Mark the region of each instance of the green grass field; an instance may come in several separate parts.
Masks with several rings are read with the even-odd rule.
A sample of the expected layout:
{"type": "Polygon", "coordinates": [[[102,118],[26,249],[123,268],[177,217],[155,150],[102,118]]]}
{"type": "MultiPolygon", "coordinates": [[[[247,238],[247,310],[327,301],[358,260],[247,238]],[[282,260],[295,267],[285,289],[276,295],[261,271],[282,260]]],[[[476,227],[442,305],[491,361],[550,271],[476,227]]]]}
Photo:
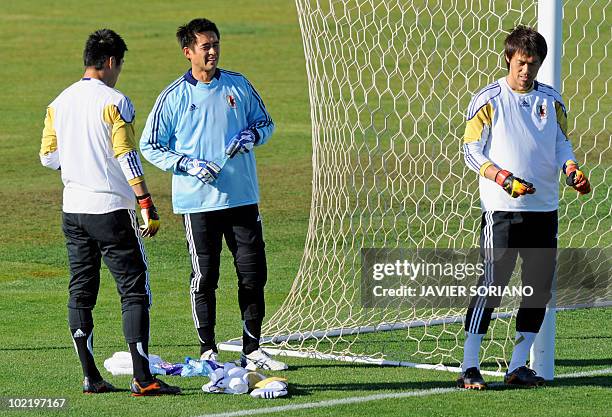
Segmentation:
{"type": "MultiPolygon", "coordinates": [[[[188,68],[173,37],[177,26],[201,15],[216,21],[222,35],[221,67],[245,73],[261,94],[278,127],[271,142],[257,151],[269,271],[267,290],[268,318],[282,304],[301,263],[308,223],[311,199],[312,159],[310,113],[304,54],[295,5],[289,0],[214,2],[168,1],[124,2],[114,0],[98,3],[67,0],[52,3],[39,0],[23,0],[19,2],[3,2],[0,17],[0,77],[2,85],[0,144],[2,155],[0,198],[0,365],[0,398],[67,398],[67,409],[55,411],[29,411],[24,415],[113,416],[192,416],[387,394],[386,398],[360,403],[340,403],[309,409],[284,410],[282,415],[335,416],[375,415],[382,416],[497,416],[521,414],[579,416],[612,415],[612,374],[559,377],[546,388],[531,390],[508,389],[500,385],[485,393],[452,391],[455,375],[450,373],[287,358],[290,370],[279,374],[289,378],[291,397],[275,400],[256,400],[249,397],[203,394],[204,378],[165,377],[166,381],[182,386],[185,395],[173,398],[132,398],[127,391],[129,377],[104,376],[126,392],[92,396],[80,394],[81,370],[70,339],[66,315],[68,267],[61,226],[62,185],[58,173],[39,166],[38,155],[45,107],[58,93],[82,75],[82,48],[89,33],[101,27],[110,27],[125,37],[129,50],[117,88],[129,96],[136,106],[138,134],[159,92],[188,68]]],[[[169,176],[146,163],[145,174],[162,219],[162,229],[156,238],[146,241],[153,294],[150,351],[176,363],[197,354],[199,349],[191,317],[188,293],[190,266],[180,217],[172,214],[169,176]]],[[[594,309],[558,313],[556,374],[566,375],[612,368],[612,309],[594,309]]],[[[100,294],[95,312],[95,352],[99,367],[114,352],[127,349],[121,331],[120,303],[111,276],[104,267],[100,294]]],[[[237,336],[240,330],[236,280],[228,250],[224,251],[218,300],[218,342],[237,336]]],[[[605,127],[596,126],[595,135],[607,141],[605,127]]],[[[604,200],[599,207],[606,216],[610,203],[604,200]]],[[[236,359],[236,354],[223,352],[222,360],[236,359]]],[[[18,415],[3,406],[0,415],[18,415]]],[[[608,148],[602,163],[610,164],[608,148]]],[[[601,229],[609,242],[610,230],[601,229]]],[[[599,103],[586,103],[594,109],[599,103]]]]}

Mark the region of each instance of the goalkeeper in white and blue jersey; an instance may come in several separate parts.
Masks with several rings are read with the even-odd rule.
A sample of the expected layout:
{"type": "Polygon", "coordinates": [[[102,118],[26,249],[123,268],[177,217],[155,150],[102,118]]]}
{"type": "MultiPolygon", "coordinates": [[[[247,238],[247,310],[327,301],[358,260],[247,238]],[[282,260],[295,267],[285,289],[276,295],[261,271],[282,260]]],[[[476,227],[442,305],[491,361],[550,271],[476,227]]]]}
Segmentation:
{"type": "MultiPolygon", "coordinates": [[[[559,93],[553,88],[535,80],[539,69],[547,54],[547,45],[543,36],[531,28],[519,25],[506,38],[504,52],[508,68],[508,75],[488,85],[475,95],[468,108],[464,142],[465,162],[469,168],[480,174],[479,185],[482,210],[480,247],[485,269],[478,285],[493,287],[507,286],[519,255],[522,259],[522,285],[533,287],[533,300],[523,298],[516,317],[516,337],[514,349],[505,378],[507,384],[531,386],[543,385],[544,379],[526,366],[527,355],[542,324],[546,305],[551,295],[551,286],[556,265],[559,191],[558,182],[559,170],[567,176],[566,183],[582,194],[590,192],[590,185],[585,175],[579,168],[567,135],[567,118],[565,106],[559,93]]],[[[494,308],[499,306],[502,297],[482,296],[473,299],[466,316],[463,371],[456,383],[459,387],[471,389],[485,389],[486,385],[479,371],[479,351],[482,340],[488,329],[494,308]]]]}
{"type": "Polygon", "coordinates": [[[100,268],[102,259],[114,277],[121,300],[123,331],[132,358],[133,378],[130,387],[133,396],[179,394],[180,388],[169,385],[151,375],[148,354],[151,298],[147,260],[141,236],[147,237],[156,235],[160,225],[160,220],[145,181],[135,138],[135,111],[129,98],[114,88],[122,70],[127,46],[121,36],[108,28],[94,31],[87,39],[83,53],[84,71],[83,77],[61,92],[47,107],[41,143],[40,158],[42,165],[60,171],[63,184],[62,227],[65,236],[70,268],[70,281],[68,285],[68,322],[74,346],[83,370],[83,393],[97,394],[115,391],[115,387],[103,379],[94,360],[93,341],[94,325],[93,310],[97,302],[100,285],[100,268]],[[139,229],[134,207],[137,200],[140,206],[143,222],[139,229]]]}
{"type": "Polygon", "coordinates": [[[177,37],[184,55],[191,62],[191,68],[161,92],[149,116],[140,141],[140,148],[145,158],[160,169],[172,172],[172,197],[174,212],[183,215],[187,241],[192,265],[190,292],[193,318],[200,342],[201,359],[217,359],[217,349],[215,341],[216,299],[215,293],[219,278],[220,255],[223,236],[232,253],[238,278],[238,297],[243,323],[243,366],[277,370],[286,369],[286,365],[270,358],[259,346],[262,323],[265,313],[264,288],[267,278],[267,270],[261,220],[258,209],[259,193],[254,148],[267,142],[274,130],[274,124],[259,94],[243,75],[218,68],[220,49],[220,34],[215,24],[207,19],[198,18],[178,28],[177,37]]]}

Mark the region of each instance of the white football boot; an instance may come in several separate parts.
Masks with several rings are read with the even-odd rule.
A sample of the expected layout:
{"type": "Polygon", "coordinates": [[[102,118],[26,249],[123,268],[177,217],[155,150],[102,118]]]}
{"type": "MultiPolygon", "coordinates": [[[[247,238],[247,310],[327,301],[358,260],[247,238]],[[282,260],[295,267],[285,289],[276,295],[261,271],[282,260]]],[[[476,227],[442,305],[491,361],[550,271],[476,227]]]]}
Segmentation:
{"type": "Polygon", "coordinates": [[[265,352],[260,348],[248,354],[241,353],[241,366],[249,370],[254,370],[258,369],[276,371],[280,371],[288,369],[288,366],[284,363],[273,359],[265,352]]]}

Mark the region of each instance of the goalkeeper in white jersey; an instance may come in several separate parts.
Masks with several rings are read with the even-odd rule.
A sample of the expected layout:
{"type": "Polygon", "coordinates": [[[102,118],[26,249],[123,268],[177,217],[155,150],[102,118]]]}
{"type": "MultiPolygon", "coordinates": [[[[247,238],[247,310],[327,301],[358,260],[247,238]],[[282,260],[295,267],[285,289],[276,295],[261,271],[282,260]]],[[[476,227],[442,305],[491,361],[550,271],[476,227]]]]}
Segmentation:
{"type": "MultiPolygon", "coordinates": [[[[545,306],[549,299],[556,262],[559,188],[558,179],[560,169],[567,177],[566,183],[583,195],[590,191],[589,181],[580,169],[567,136],[567,121],[566,108],[560,95],[554,88],[535,81],[539,69],[547,54],[547,46],[544,37],[533,29],[518,25],[506,38],[504,52],[509,74],[478,91],[469,104],[463,145],[465,161],[469,168],[478,173],[482,212],[480,246],[485,272],[478,285],[493,286],[507,286],[519,254],[522,259],[522,285],[533,287],[536,304],[531,304],[524,298],[516,316],[516,341],[505,379],[508,384],[531,386],[543,385],[544,379],[526,366],[527,355],[544,319],[545,306]]],[[[479,351],[482,340],[488,329],[494,308],[499,306],[502,297],[488,297],[474,298],[466,314],[465,327],[466,335],[462,373],[457,381],[458,387],[483,390],[487,386],[479,371],[479,351]]]]}
{"type": "Polygon", "coordinates": [[[233,255],[238,281],[238,301],[243,322],[243,346],[241,360],[243,366],[274,370],[286,369],[286,365],[269,357],[259,346],[262,323],[265,313],[264,288],[267,278],[267,270],[261,219],[258,208],[259,195],[254,148],[265,144],[273,132],[274,125],[259,94],[243,75],[218,68],[220,52],[220,34],[215,24],[207,19],[198,18],[179,28],[176,35],[184,55],[190,62],[190,69],[161,92],[149,116],[140,141],[141,150],[145,158],[162,170],[172,172],[172,197],[174,212],[183,215],[186,236],[191,262],[190,293],[193,318],[200,342],[201,359],[218,359],[215,338],[216,308],[216,291],[219,279],[220,256],[223,237],[233,255]]]}
{"type": "Polygon", "coordinates": [[[64,185],[63,198],[63,230],[65,235],[71,274],[69,286],[68,321],[75,348],[81,362],[84,376],[83,392],[94,394],[115,391],[114,387],[103,379],[96,366],[93,355],[93,311],[100,286],[100,268],[102,259],[114,277],[121,300],[123,330],[132,358],[134,378],[131,384],[132,394],[136,396],[149,395],[178,394],[181,390],[151,376],[148,357],[150,292],[147,260],[141,236],[155,236],[160,225],[159,217],[145,183],[134,135],[134,109],[129,98],[114,88],[123,67],[123,60],[127,47],[122,38],[112,30],[102,29],[91,34],[86,43],[83,55],[85,72],[82,78],[67,88],[48,106],[43,130],[40,159],[44,166],[60,171],[64,185]],[[134,208],[138,200],[144,224],[139,228],[134,208]]]}

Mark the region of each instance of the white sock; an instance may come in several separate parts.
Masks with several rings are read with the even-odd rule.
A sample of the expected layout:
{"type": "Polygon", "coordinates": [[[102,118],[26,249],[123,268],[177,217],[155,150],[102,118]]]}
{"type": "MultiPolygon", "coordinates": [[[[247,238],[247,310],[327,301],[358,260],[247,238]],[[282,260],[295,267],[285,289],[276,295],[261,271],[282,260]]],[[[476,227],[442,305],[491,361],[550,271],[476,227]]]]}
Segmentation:
{"type": "Polygon", "coordinates": [[[509,373],[522,366],[526,366],[527,358],[528,354],[537,334],[532,332],[517,332],[515,338],[515,345],[513,351],[512,357],[508,369],[509,373]]]}
{"type": "Polygon", "coordinates": [[[468,369],[474,367],[480,369],[479,360],[479,352],[481,345],[481,343],[485,335],[467,332],[464,334],[466,335],[464,345],[464,357],[462,365],[462,371],[464,372],[468,369]]]}

